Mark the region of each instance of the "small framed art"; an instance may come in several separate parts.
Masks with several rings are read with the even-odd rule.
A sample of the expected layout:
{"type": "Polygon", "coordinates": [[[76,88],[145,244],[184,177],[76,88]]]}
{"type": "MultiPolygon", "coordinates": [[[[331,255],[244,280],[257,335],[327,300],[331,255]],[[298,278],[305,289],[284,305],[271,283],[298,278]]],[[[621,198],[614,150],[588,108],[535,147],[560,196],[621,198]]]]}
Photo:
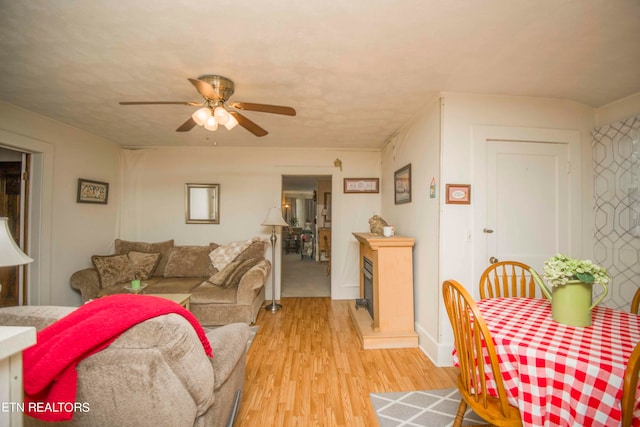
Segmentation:
{"type": "Polygon", "coordinates": [[[394,172],[394,204],[400,204],[407,203],[411,202],[411,164],[408,164],[394,172]]]}
{"type": "Polygon", "coordinates": [[[471,185],[467,184],[446,184],[446,204],[470,204],[470,197],[471,185]]]}
{"type": "Polygon", "coordinates": [[[379,193],[379,178],[344,178],[344,193],[379,193]]]}
{"type": "Polygon", "coordinates": [[[80,178],[78,179],[77,196],[77,203],[83,203],[106,204],[108,203],[108,198],[109,184],[105,182],[94,181],[80,178]]]}

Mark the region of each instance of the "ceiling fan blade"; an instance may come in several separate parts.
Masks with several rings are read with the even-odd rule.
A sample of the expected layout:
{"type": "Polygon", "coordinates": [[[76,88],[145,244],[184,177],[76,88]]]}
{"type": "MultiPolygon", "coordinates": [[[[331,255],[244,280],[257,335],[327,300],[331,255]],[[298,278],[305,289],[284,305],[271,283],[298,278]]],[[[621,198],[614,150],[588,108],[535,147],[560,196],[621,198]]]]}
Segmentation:
{"type": "Polygon", "coordinates": [[[235,108],[242,110],[255,111],[294,116],[296,115],[296,110],[290,107],[273,105],[253,103],[237,102],[231,102],[230,105],[235,108]]]}
{"type": "Polygon", "coordinates": [[[190,81],[202,96],[208,99],[216,100],[217,98],[216,93],[211,85],[211,84],[201,80],[191,78],[187,79],[190,81]]]}
{"type": "Polygon", "coordinates": [[[191,117],[179,127],[175,130],[178,132],[184,132],[189,131],[198,124],[191,117]]]}
{"type": "Polygon", "coordinates": [[[180,105],[197,106],[202,105],[202,102],[184,101],[145,101],[141,102],[119,102],[120,105],[156,105],[154,104],[161,105],[169,105],[167,104],[176,105],[180,105]]]}
{"type": "Polygon", "coordinates": [[[261,137],[267,135],[268,133],[267,131],[243,115],[237,112],[231,111],[229,113],[237,120],[239,125],[240,125],[256,136],[261,137]]]}

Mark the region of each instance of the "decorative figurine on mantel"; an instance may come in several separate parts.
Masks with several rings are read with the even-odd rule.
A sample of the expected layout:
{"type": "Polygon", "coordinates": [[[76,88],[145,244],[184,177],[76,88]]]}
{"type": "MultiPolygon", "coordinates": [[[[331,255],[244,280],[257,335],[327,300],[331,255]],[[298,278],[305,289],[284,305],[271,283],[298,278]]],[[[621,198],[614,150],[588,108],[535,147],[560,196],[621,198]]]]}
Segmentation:
{"type": "Polygon", "coordinates": [[[370,227],[370,231],[372,234],[379,235],[383,235],[383,230],[385,226],[388,226],[388,223],[382,218],[378,215],[375,215],[368,220],[370,227]]]}

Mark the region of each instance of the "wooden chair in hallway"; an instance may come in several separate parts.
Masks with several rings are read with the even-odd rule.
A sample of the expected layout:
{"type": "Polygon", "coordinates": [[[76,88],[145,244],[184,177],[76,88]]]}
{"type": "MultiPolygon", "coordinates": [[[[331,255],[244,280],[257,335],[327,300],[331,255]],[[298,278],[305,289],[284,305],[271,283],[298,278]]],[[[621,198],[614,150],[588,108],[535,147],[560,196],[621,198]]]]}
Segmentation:
{"type": "Polygon", "coordinates": [[[453,328],[455,347],[459,364],[459,372],[457,380],[459,391],[462,397],[453,426],[458,427],[462,425],[464,415],[468,407],[485,420],[493,425],[502,426],[522,426],[519,409],[509,404],[493,341],[484,319],[468,291],[459,282],[452,280],[448,280],[443,283],[443,298],[449,319],[453,328]],[[489,371],[495,380],[498,397],[494,397],[488,394],[486,377],[489,371]],[[476,362],[486,360],[482,349],[485,348],[489,364],[476,362]]]}
{"type": "Polygon", "coordinates": [[[622,413],[622,427],[631,427],[632,425],[634,408],[635,404],[635,399],[638,381],[638,377],[640,372],[640,343],[638,343],[629,358],[625,372],[623,386],[621,405],[622,413]]]}
{"type": "Polygon", "coordinates": [[[631,303],[630,312],[635,314],[639,314],[640,300],[640,287],[635,293],[631,303]]]}
{"type": "Polygon", "coordinates": [[[331,270],[331,249],[330,245],[329,238],[326,234],[323,237],[323,250],[325,253],[327,264],[326,271],[326,275],[329,275],[331,270]]]}
{"type": "Polygon", "coordinates": [[[535,293],[537,286],[532,276],[529,271],[530,267],[526,264],[515,261],[501,261],[490,265],[482,274],[479,282],[480,298],[519,297],[536,298],[535,293]]]}

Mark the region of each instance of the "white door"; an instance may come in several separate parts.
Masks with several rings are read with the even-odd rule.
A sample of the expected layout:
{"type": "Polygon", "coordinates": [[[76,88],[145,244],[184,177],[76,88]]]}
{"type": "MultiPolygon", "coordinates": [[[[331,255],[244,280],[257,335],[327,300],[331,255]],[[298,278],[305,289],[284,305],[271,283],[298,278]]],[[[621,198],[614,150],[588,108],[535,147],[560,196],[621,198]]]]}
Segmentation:
{"type": "Polygon", "coordinates": [[[555,143],[511,141],[490,141],[486,142],[486,216],[480,239],[486,243],[485,264],[480,266],[480,271],[487,267],[492,260],[513,260],[526,263],[542,274],[544,261],[549,257],[559,252],[566,252],[570,246],[569,202],[570,169],[568,159],[569,144],[555,143]]]}

